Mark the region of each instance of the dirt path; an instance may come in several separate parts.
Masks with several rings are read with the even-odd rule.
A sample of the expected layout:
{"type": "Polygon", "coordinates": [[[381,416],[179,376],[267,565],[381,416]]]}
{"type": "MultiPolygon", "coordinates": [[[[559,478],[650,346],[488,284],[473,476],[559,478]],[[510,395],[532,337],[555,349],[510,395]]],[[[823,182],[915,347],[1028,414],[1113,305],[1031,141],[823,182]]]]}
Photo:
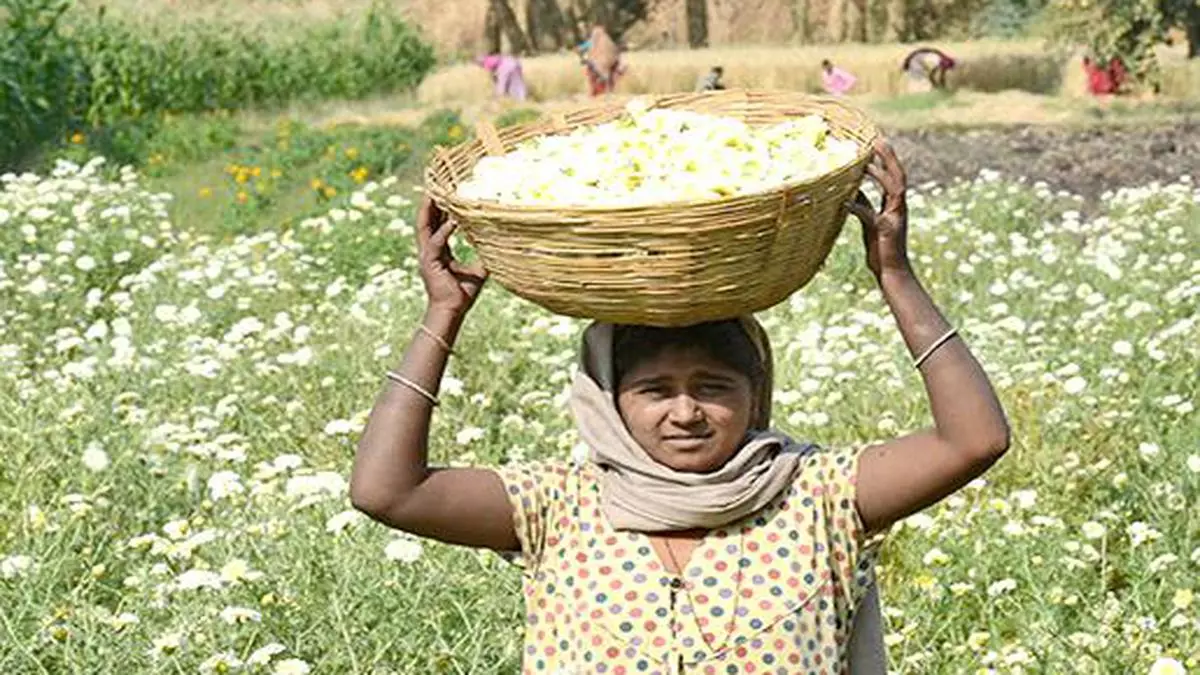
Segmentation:
{"type": "Polygon", "coordinates": [[[1029,126],[971,131],[925,130],[899,131],[888,135],[909,170],[912,185],[928,181],[948,183],[958,177],[973,178],[983,169],[996,170],[1007,176],[1024,176],[1031,182],[1042,180],[1054,187],[1092,198],[1116,188],[1141,186],[1154,181],[1173,182],[1186,173],[1200,181],[1200,120],[1155,128],[1117,128],[1074,130],[1029,126]]]}

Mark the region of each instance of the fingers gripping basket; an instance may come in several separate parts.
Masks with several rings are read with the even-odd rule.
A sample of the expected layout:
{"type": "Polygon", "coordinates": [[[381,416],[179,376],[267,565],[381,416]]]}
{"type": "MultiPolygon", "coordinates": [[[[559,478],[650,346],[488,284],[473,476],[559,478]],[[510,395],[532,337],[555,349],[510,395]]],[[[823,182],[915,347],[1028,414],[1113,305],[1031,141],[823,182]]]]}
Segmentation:
{"type": "Polygon", "coordinates": [[[624,111],[622,103],[614,102],[500,130],[481,124],[477,139],[437,153],[426,171],[426,190],[435,201],[457,221],[493,278],[512,292],[557,313],[618,323],[677,326],[733,317],[773,306],[807,283],[824,262],[846,218],[845,202],[855,196],[878,131],[864,114],[835,99],[788,92],[725,92],[660,96],[652,100],[652,107],[679,108],[741,119],[751,125],[769,125],[812,112],[824,116],[836,136],[857,141],[861,148],[852,164],[813,180],[787,185],[767,192],[706,201],[619,208],[539,206],[515,206],[458,197],[456,186],[469,177],[476,162],[485,154],[502,154],[523,140],[617,119],[624,111]]]}

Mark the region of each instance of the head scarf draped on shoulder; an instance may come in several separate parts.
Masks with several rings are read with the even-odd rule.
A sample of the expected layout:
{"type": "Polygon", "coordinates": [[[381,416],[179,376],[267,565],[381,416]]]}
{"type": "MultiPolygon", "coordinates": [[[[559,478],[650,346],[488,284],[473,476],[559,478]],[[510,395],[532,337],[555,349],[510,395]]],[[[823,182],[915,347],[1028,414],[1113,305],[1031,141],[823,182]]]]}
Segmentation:
{"type": "Polygon", "coordinates": [[[597,25],[593,29],[589,39],[591,44],[587,55],[588,59],[602,76],[609,77],[616,68],[619,62],[620,52],[618,45],[602,26],[597,25]]]}
{"type": "Polygon", "coordinates": [[[570,403],[583,441],[589,447],[591,460],[601,470],[601,508],[614,529],[659,532],[699,528],[710,529],[734,522],[763,508],[790,486],[802,460],[816,448],[810,444],[797,442],[782,433],[769,429],[773,375],[771,349],[764,330],[757,321],[749,317],[739,320],[761,359],[765,375],[754,394],[751,428],[741,448],[721,468],[709,473],[679,472],[655,461],[634,439],[625,426],[616,405],[616,387],[613,349],[614,325],[594,322],[584,333],[580,367],[573,382],[570,403]]]}

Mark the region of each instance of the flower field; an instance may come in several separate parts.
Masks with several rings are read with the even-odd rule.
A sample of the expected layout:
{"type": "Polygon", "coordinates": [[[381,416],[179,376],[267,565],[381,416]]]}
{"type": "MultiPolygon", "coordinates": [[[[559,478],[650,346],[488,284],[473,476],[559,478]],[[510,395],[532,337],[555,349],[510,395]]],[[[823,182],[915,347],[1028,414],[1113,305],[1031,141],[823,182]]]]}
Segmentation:
{"type": "MultiPolygon", "coordinates": [[[[350,510],[346,490],[355,439],[387,369],[397,360],[421,313],[423,297],[412,254],[412,185],[347,153],[343,143],[327,158],[325,145],[296,167],[254,156],[218,168],[190,194],[156,194],[145,177],[92,160],[0,179],[0,554],[0,673],[511,673],[517,669],[522,613],[518,571],[491,553],[457,549],[388,532],[350,510]],[[256,184],[297,180],[316,216],[268,222],[274,202],[257,203],[256,184]],[[204,186],[231,208],[219,223],[178,218],[180,204],[204,186]],[[239,217],[262,225],[235,228],[239,217]]],[[[991,373],[1012,420],[1014,448],[985,479],[892,529],[881,570],[891,663],[898,673],[1166,673],[1200,670],[1200,515],[1200,431],[1196,411],[1200,349],[1200,187],[1186,176],[1171,185],[1131,186],[1095,203],[987,173],[953,186],[924,186],[913,195],[913,257],[924,280],[991,373]]],[[[791,301],[762,315],[777,348],[776,423],[796,435],[830,445],[860,445],[922,426],[929,421],[918,379],[862,261],[856,227],[847,226],[825,271],[791,301]]],[[[573,454],[577,441],[563,403],[582,323],[550,316],[492,285],[470,317],[444,385],[432,443],[440,462],[493,464],[573,454]]]]}

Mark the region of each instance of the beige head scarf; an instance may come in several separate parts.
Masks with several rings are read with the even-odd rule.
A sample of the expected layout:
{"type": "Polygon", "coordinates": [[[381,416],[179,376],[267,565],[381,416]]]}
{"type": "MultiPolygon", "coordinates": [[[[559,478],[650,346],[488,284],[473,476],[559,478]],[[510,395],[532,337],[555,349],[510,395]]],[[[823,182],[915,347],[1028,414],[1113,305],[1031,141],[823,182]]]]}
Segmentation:
{"type": "Polygon", "coordinates": [[[602,76],[609,78],[618,65],[620,53],[619,47],[603,27],[595,26],[590,36],[590,46],[587,57],[602,76]]]}
{"type": "Polygon", "coordinates": [[[740,322],[758,351],[766,374],[755,396],[755,408],[748,440],[722,468],[705,474],[676,471],[653,460],[628,432],[616,406],[612,324],[594,323],[584,334],[581,367],[574,378],[570,403],[583,440],[591,450],[591,459],[601,470],[601,507],[615,529],[658,532],[698,528],[711,529],[736,521],[764,507],[790,485],[802,459],[815,449],[811,444],[798,443],[779,432],[768,430],[773,382],[771,351],[764,331],[752,317],[740,322]]]}

